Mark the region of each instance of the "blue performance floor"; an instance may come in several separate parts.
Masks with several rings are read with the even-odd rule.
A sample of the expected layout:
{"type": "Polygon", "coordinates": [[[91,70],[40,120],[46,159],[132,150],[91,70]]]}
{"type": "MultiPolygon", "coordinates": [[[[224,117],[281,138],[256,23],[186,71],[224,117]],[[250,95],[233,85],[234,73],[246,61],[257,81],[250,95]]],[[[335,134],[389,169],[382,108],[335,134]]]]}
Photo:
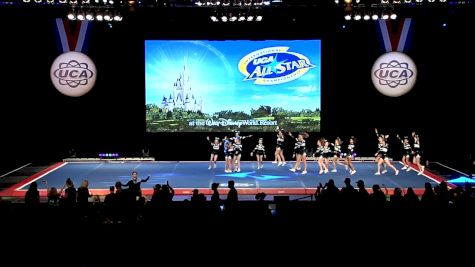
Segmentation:
{"type": "MultiPolygon", "coordinates": [[[[193,188],[209,189],[212,182],[219,182],[221,188],[227,188],[227,180],[234,180],[238,189],[254,189],[252,190],[241,190],[240,193],[254,194],[259,191],[263,191],[269,194],[276,194],[299,195],[314,192],[319,183],[325,184],[331,177],[339,187],[343,186],[343,178],[350,177],[354,186],[357,180],[363,179],[368,189],[374,184],[384,185],[388,188],[398,187],[403,188],[412,187],[416,189],[422,189],[425,183],[438,184],[437,177],[427,172],[418,176],[414,169],[408,172],[401,169],[397,177],[390,168],[387,173],[378,176],[374,175],[377,165],[373,162],[355,162],[356,174],[350,176],[343,165],[337,165],[337,173],[318,174],[319,169],[315,162],[309,162],[308,173],[304,175],[299,172],[294,173],[288,170],[294,165],[289,163],[285,166],[279,166],[265,161],[263,169],[257,170],[256,162],[241,162],[241,172],[224,173],[224,162],[218,162],[216,169],[208,170],[208,162],[74,162],[69,162],[60,165],[46,173],[32,177],[28,181],[18,184],[14,191],[24,192],[32,181],[37,181],[40,188],[44,188],[42,180],[46,180],[50,187],[62,188],[66,179],[69,177],[73,180],[76,187],[80,186],[82,180],[87,179],[89,183],[89,187],[93,193],[102,195],[107,193],[109,187],[114,185],[118,180],[124,184],[130,179],[132,171],[137,171],[140,179],[151,177],[147,183],[142,183],[143,194],[151,194],[154,185],[168,182],[175,189],[177,194],[189,194],[193,188]]],[[[400,169],[403,165],[399,162],[394,162],[395,166],[400,169]]],[[[203,193],[210,193],[206,189],[203,193]]]]}

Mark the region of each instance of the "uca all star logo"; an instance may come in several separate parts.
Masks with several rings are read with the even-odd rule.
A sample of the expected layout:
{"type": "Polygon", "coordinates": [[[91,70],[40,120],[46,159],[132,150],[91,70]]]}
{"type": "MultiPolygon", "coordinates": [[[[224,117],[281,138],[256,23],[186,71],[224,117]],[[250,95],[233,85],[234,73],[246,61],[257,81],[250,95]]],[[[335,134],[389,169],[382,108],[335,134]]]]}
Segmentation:
{"type": "Polygon", "coordinates": [[[305,55],[298,53],[289,51],[290,47],[282,47],[269,47],[254,51],[244,56],[239,62],[238,66],[239,70],[245,77],[243,81],[254,81],[254,84],[263,85],[273,85],[280,84],[295,80],[301,77],[309,71],[310,69],[315,67],[305,55]]]}
{"type": "Polygon", "coordinates": [[[90,58],[85,54],[77,52],[69,52],[61,55],[55,60],[51,68],[50,74],[53,84],[57,90],[66,95],[75,97],[84,95],[91,90],[95,83],[96,77],[96,67],[90,58]]]}
{"type": "Polygon", "coordinates": [[[411,90],[415,83],[417,75],[417,69],[412,59],[403,53],[397,52],[390,52],[379,57],[374,64],[372,70],[372,81],[377,90],[383,94],[392,97],[397,97],[405,94],[411,90]]]}

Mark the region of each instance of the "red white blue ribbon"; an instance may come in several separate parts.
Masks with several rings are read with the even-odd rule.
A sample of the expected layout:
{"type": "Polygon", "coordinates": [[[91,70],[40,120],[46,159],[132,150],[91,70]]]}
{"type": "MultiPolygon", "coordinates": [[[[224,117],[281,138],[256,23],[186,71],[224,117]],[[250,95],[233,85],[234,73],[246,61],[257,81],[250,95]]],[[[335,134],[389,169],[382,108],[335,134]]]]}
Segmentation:
{"type": "Polygon", "coordinates": [[[397,25],[397,29],[392,28],[394,25],[388,20],[378,20],[379,32],[382,40],[383,46],[386,52],[396,51],[400,52],[404,52],[408,48],[409,38],[411,31],[412,18],[406,18],[400,21],[397,25]]]}
{"type": "Polygon", "coordinates": [[[58,37],[60,49],[61,49],[63,53],[70,52],[70,51],[83,52],[86,50],[92,24],[90,21],[74,21],[74,24],[69,20],[58,18],[56,18],[55,23],[56,32],[58,37]]]}

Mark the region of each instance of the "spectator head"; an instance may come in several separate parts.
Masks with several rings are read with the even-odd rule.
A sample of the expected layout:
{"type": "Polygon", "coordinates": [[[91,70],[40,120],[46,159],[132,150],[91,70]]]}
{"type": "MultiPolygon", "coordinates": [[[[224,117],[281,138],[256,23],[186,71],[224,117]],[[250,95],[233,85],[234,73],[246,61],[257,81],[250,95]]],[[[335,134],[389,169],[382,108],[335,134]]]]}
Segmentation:
{"type": "Polygon", "coordinates": [[[115,187],[114,186],[110,186],[109,189],[110,193],[114,193],[115,189],[115,187]]]}
{"type": "Polygon", "coordinates": [[[217,190],[220,184],[218,183],[212,183],[211,188],[213,190],[217,190]]]}
{"type": "Polygon", "coordinates": [[[38,187],[37,182],[36,183],[35,181],[31,183],[29,187],[29,190],[33,190],[33,191],[37,190],[38,187]]]}
{"type": "Polygon", "coordinates": [[[362,180],[358,180],[356,184],[357,184],[358,188],[364,188],[365,186],[364,181],[362,180]]]}
{"type": "Polygon", "coordinates": [[[345,186],[346,185],[351,185],[351,179],[347,177],[347,178],[344,179],[345,186]]]}
{"type": "Polygon", "coordinates": [[[66,186],[69,187],[74,187],[74,186],[73,182],[71,178],[67,178],[66,182],[66,186]]]}
{"type": "Polygon", "coordinates": [[[235,183],[234,180],[229,180],[228,183],[228,188],[234,188],[235,183]]]}
{"type": "Polygon", "coordinates": [[[88,186],[88,180],[83,180],[81,184],[81,187],[83,187],[87,188],[88,186]]]}
{"type": "Polygon", "coordinates": [[[263,192],[259,192],[261,193],[257,193],[255,197],[256,200],[259,201],[264,201],[266,196],[267,195],[263,192]]]}

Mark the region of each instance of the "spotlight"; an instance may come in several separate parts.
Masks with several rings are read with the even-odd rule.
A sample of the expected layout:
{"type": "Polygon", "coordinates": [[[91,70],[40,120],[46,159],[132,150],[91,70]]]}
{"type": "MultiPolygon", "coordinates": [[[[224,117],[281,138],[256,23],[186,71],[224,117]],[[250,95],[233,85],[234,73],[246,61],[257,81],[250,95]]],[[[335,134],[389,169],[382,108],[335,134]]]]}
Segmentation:
{"type": "Polygon", "coordinates": [[[387,13],[383,13],[381,17],[384,21],[385,20],[389,19],[389,15],[387,13]]]}
{"type": "Polygon", "coordinates": [[[247,19],[248,23],[249,22],[254,20],[254,17],[252,16],[248,16],[247,19]]]}
{"type": "Polygon", "coordinates": [[[349,21],[350,19],[351,21],[351,15],[349,14],[347,14],[344,16],[345,20],[349,21]]]}
{"type": "Polygon", "coordinates": [[[240,15],[238,19],[238,21],[245,21],[246,19],[244,15],[240,15]]]}
{"type": "Polygon", "coordinates": [[[210,16],[211,21],[214,22],[218,22],[219,21],[217,17],[215,16],[210,16]]]}
{"type": "Polygon", "coordinates": [[[367,14],[366,13],[363,17],[364,20],[366,21],[370,19],[370,16],[367,14]]]}
{"type": "Polygon", "coordinates": [[[256,21],[262,21],[263,17],[261,15],[257,15],[259,16],[256,16],[256,21]]]}
{"type": "Polygon", "coordinates": [[[397,14],[393,13],[390,15],[390,19],[393,20],[395,20],[397,18],[397,14]]]}
{"type": "Polygon", "coordinates": [[[229,19],[229,21],[233,22],[237,20],[237,16],[235,15],[231,15],[229,19]]]}
{"type": "Polygon", "coordinates": [[[227,22],[228,21],[228,17],[226,16],[222,16],[221,19],[222,22],[227,22]]]}
{"type": "Polygon", "coordinates": [[[358,21],[361,20],[361,15],[359,14],[357,14],[354,16],[354,20],[358,21]]]}
{"type": "Polygon", "coordinates": [[[103,21],[104,18],[102,14],[101,13],[97,13],[99,14],[96,14],[96,20],[99,21],[103,21]]]}
{"type": "Polygon", "coordinates": [[[377,14],[373,14],[372,17],[373,20],[378,20],[379,16],[377,14]]]}

